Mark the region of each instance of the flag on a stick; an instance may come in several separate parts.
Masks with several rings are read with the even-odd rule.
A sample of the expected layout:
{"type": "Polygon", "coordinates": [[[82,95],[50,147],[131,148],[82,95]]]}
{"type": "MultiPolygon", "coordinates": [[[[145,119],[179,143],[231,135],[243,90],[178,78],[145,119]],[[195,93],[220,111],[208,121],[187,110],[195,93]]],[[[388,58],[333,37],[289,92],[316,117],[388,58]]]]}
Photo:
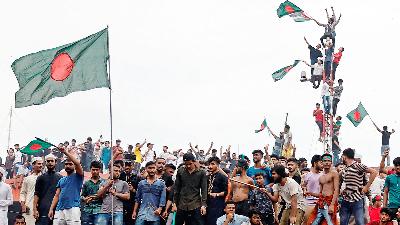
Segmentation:
{"type": "Polygon", "coordinates": [[[108,42],[108,28],[103,30],[78,41],[48,50],[45,50],[27,55],[15,60],[11,66],[18,81],[19,85],[19,89],[15,95],[15,107],[17,108],[47,103],[51,99],[55,97],[63,97],[75,91],[83,91],[96,88],[106,87],[110,87],[110,84],[107,71],[107,60],[109,59],[108,42]]]}
{"type": "Polygon", "coordinates": [[[53,146],[53,145],[47,142],[41,140],[37,140],[37,139],[32,141],[20,151],[22,152],[20,153],[24,153],[29,155],[33,155],[44,150],[49,148],[49,147],[53,146]]]}
{"type": "Polygon", "coordinates": [[[293,18],[294,21],[297,22],[303,22],[311,20],[311,18],[305,14],[305,12],[300,8],[291,2],[290,1],[286,1],[282,3],[281,3],[278,9],[277,10],[277,14],[279,18],[288,15],[293,18]]]}
{"type": "Polygon", "coordinates": [[[288,72],[300,62],[300,60],[295,60],[293,64],[280,69],[276,71],[272,74],[272,78],[273,78],[275,82],[282,79],[288,72]]]}
{"type": "Polygon", "coordinates": [[[264,119],[259,130],[255,130],[255,133],[258,133],[262,131],[267,127],[267,123],[266,119],[264,119]]]}
{"type": "Polygon", "coordinates": [[[363,120],[368,114],[368,113],[365,109],[361,102],[360,102],[356,109],[353,110],[347,114],[347,118],[351,121],[354,126],[357,127],[363,120]]]}

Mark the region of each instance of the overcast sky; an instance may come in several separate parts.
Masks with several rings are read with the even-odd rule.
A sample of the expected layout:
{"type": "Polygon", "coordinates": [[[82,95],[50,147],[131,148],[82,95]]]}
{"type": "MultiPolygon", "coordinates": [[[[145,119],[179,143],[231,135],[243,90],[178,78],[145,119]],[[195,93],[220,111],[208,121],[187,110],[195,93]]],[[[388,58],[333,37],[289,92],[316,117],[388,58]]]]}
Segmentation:
{"type": "MultiPolygon", "coordinates": [[[[161,145],[168,145],[172,149],[187,148],[190,141],[206,149],[212,140],[217,147],[231,145],[234,151],[248,153],[267,144],[273,145],[273,138],[266,132],[255,134],[265,116],[275,133],[283,129],[285,114],[289,112],[288,123],[292,128],[293,140],[298,149],[298,156],[310,158],[314,153],[322,153],[322,144],[317,142],[318,132],[312,113],[316,102],[321,102],[320,91],[312,88],[310,84],[299,83],[300,72],[304,70],[309,74],[309,68],[301,63],[279,82],[273,82],[271,75],[274,71],[292,63],[294,59],[309,59],[309,52],[303,39],[305,35],[314,46],[323,33],[323,28],[312,22],[296,23],[289,17],[277,18],[276,11],[281,1],[251,0],[212,0],[194,1],[190,0],[108,1],[8,1],[3,3],[0,12],[2,31],[0,46],[1,101],[0,116],[0,146],[3,150],[0,155],[4,156],[7,145],[9,108],[14,104],[14,94],[19,88],[10,66],[15,59],[27,54],[55,47],[78,40],[109,26],[113,105],[114,139],[121,138],[124,146],[146,139],[155,144],[155,150],[161,150],[161,145]]],[[[398,75],[398,38],[400,2],[395,0],[382,2],[369,0],[359,1],[297,0],[293,2],[313,17],[322,22],[327,22],[324,9],[334,5],[337,14],[342,13],[343,17],[336,29],[337,35],[336,47],[344,46],[345,50],[337,72],[337,77],[344,79],[344,90],[338,108],[338,114],[344,116],[362,101],[366,109],[379,126],[387,125],[400,131],[397,117],[399,108],[398,75]]],[[[76,138],[80,144],[89,136],[96,138],[102,133],[106,139],[110,139],[110,129],[108,89],[103,88],[89,91],[73,93],[63,98],[56,98],[43,105],[16,109],[12,122],[11,143],[26,144],[36,136],[46,138],[55,143],[76,138]]],[[[344,117],[340,139],[342,148],[353,147],[363,156],[363,162],[377,167],[380,155],[381,137],[367,117],[357,129],[344,117]]],[[[400,135],[396,133],[391,138],[392,155],[399,155],[400,135]]]]}

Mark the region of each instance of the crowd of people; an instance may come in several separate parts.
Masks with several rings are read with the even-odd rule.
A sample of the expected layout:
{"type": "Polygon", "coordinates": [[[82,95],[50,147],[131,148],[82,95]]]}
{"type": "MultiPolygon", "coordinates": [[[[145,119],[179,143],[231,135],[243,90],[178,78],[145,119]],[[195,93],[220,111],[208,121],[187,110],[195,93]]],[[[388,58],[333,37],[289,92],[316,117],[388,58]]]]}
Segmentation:
{"type": "MultiPolygon", "coordinates": [[[[207,151],[190,143],[186,150],[179,149],[171,152],[166,145],[158,152],[153,149],[154,144],[145,141],[124,149],[118,139],[111,148],[110,142],[100,139],[94,143],[88,137],[85,143],[76,146],[76,141],[60,143],[58,147],[39,152],[34,156],[21,153],[18,145],[7,152],[22,157],[10,168],[0,167],[1,180],[0,187],[0,224],[7,224],[7,215],[8,207],[16,203],[20,205],[20,209],[9,224],[35,224],[39,225],[58,224],[106,225],[110,224],[131,225],[154,224],[245,225],[294,224],[298,225],[337,224],[394,224],[400,220],[400,156],[393,159],[393,166],[387,166],[386,161],[389,154],[389,146],[384,150],[381,162],[373,169],[362,164],[354,149],[348,148],[343,150],[338,163],[333,165],[334,157],[330,154],[314,155],[309,162],[306,158],[295,158],[293,154],[285,156],[276,146],[270,151],[268,145],[252,152],[252,157],[231,152],[230,147],[216,150],[212,141],[207,151]],[[15,202],[11,186],[3,181],[21,179],[19,199],[15,202]]],[[[285,136],[285,131],[279,135],[285,136]]]]}

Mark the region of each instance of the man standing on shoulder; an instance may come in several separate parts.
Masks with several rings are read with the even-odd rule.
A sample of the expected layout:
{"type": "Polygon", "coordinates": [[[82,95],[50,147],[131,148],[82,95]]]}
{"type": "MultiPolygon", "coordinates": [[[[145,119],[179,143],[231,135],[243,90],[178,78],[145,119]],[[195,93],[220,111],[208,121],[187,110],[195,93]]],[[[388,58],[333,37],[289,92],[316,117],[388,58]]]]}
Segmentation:
{"type": "Polygon", "coordinates": [[[84,176],[83,169],[78,159],[74,158],[72,154],[66,151],[65,148],[59,148],[58,150],[68,156],[64,163],[67,176],[61,178],[58,182],[56,192],[52,201],[52,203],[48,213],[49,219],[54,219],[53,224],[56,225],[65,225],[63,224],[72,225],[80,225],[81,223],[80,219],[81,215],[80,208],[80,194],[83,182],[84,176]]]}
{"type": "Polygon", "coordinates": [[[33,214],[36,221],[35,225],[52,225],[53,223],[48,216],[49,210],[54,196],[56,192],[58,182],[62,176],[55,172],[56,158],[54,155],[50,154],[45,157],[47,172],[39,176],[36,181],[35,188],[33,208],[33,214]]]}
{"type": "Polygon", "coordinates": [[[342,158],[346,166],[343,170],[341,174],[341,179],[342,183],[341,188],[341,196],[343,199],[340,210],[340,224],[344,225],[349,223],[350,217],[353,213],[355,219],[356,225],[364,225],[364,196],[368,191],[377,174],[377,171],[362,164],[355,161],[355,153],[354,149],[349,148],[344,150],[342,154],[342,158]],[[369,182],[364,186],[364,178],[366,173],[370,173],[369,182]]]}
{"type": "Polygon", "coordinates": [[[40,174],[41,175],[43,165],[43,161],[41,157],[36,157],[32,159],[32,163],[33,169],[32,174],[23,179],[22,187],[20,193],[20,201],[22,209],[22,211],[25,215],[26,222],[29,224],[33,224],[35,223],[35,219],[31,210],[33,210],[33,206],[35,187],[36,181],[40,174]]]}
{"type": "Polygon", "coordinates": [[[5,183],[4,181],[5,179],[6,172],[1,166],[0,168],[0,225],[8,225],[8,215],[7,217],[8,211],[8,207],[13,204],[13,200],[12,191],[10,185],[5,183]]]}
{"type": "Polygon", "coordinates": [[[173,201],[174,205],[177,209],[175,225],[183,225],[185,222],[185,225],[204,225],[203,217],[206,213],[207,185],[207,177],[205,171],[196,167],[194,154],[188,153],[183,155],[184,166],[178,169],[175,182],[174,194],[173,201]]]}
{"type": "MultiPolygon", "coordinates": [[[[384,151],[388,149],[390,149],[390,147],[389,143],[391,134],[393,134],[395,131],[393,128],[391,132],[388,131],[388,127],[387,126],[383,126],[383,130],[381,130],[373,121],[373,123],[376,128],[382,135],[382,142],[381,151],[381,155],[384,155],[384,151]]],[[[390,157],[391,156],[387,155],[387,166],[391,165],[390,164],[390,157]]]]}
{"type": "Polygon", "coordinates": [[[338,224],[337,217],[338,200],[339,190],[339,176],[337,172],[332,167],[332,156],[329,154],[322,154],[323,169],[324,167],[323,175],[319,179],[321,190],[319,193],[311,193],[316,196],[319,195],[319,197],[315,208],[313,212],[310,216],[307,224],[318,225],[324,218],[328,225],[338,224]]]}
{"type": "Polygon", "coordinates": [[[136,225],[146,225],[144,224],[153,225],[160,225],[160,217],[162,212],[162,208],[166,206],[166,188],[165,183],[162,179],[157,179],[156,174],[156,163],[152,161],[146,163],[147,178],[139,182],[133,211],[132,216],[133,221],[136,219],[136,225]],[[138,208],[139,208],[139,212],[137,213],[138,208]]]}
{"type": "Polygon", "coordinates": [[[100,187],[100,185],[103,180],[99,175],[102,167],[102,164],[98,161],[93,161],[90,166],[91,174],[91,178],[84,183],[83,186],[81,196],[82,194],[81,200],[84,201],[84,204],[82,212],[82,225],[94,225],[95,219],[100,210],[102,204],[102,200],[96,195],[100,187]]]}

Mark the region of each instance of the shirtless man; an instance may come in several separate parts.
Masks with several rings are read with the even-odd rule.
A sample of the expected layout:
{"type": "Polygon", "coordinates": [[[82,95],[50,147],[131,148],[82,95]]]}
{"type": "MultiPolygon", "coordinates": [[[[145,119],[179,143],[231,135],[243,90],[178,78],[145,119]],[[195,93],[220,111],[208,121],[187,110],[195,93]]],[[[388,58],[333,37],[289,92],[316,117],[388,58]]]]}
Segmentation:
{"type": "Polygon", "coordinates": [[[314,210],[310,216],[307,224],[318,225],[324,218],[327,224],[330,225],[338,224],[337,217],[337,207],[339,191],[339,176],[336,170],[332,169],[332,155],[326,153],[321,156],[323,165],[323,175],[319,178],[320,188],[320,193],[312,193],[310,195],[319,196],[316,206],[314,210]]]}
{"type": "Polygon", "coordinates": [[[231,189],[231,193],[233,193],[232,199],[235,203],[236,207],[236,214],[247,216],[250,209],[250,206],[248,202],[250,187],[240,183],[245,183],[250,185],[254,185],[253,179],[251,177],[247,176],[246,171],[248,169],[248,165],[247,161],[243,159],[239,159],[236,168],[233,170],[232,174],[231,189]],[[235,175],[240,174],[240,177],[235,175]],[[236,182],[233,180],[236,180],[240,182],[236,182]]]}

